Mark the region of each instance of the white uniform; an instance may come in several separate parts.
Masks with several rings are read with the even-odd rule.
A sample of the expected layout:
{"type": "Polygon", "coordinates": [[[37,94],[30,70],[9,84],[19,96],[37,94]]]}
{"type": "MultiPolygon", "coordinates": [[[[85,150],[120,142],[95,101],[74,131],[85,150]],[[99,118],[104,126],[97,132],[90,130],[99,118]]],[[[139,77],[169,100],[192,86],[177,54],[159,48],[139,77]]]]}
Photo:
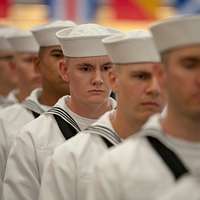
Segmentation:
{"type": "Polygon", "coordinates": [[[93,180],[92,182],[88,199],[95,200],[147,200],[170,200],[189,199],[195,200],[200,199],[200,161],[199,157],[200,153],[200,143],[191,143],[170,137],[164,134],[160,126],[160,117],[155,116],[150,119],[149,123],[153,120],[157,122],[150,125],[146,124],[145,128],[139,136],[131,138],[114,149],[106,153],[98,162],[97,166],[95,167],[93,180]],[[172,172],[148,141],[145,135],[154,136],[152,137],[157,138],[170,149],[177,154],[184,164],[190,171],[190,175],[183,175],[176,183],[175,178],[172,172]]]}
{"type": "Polygon", "coordinates": [[[0,131],[4,139],[1,140],[0,145],[0,150],[1,154],[3,151],[4,155],[4,163],[3,160],[0,164],[1,172],[1,181],[3,181],[4,174],[6,162],[6,159],[8,155],[11,146],[21,127],[22,127],[27,123],[34,119],[32,112],[33,111],[36,113],[40,114],[49,108],[39,104],[38,99],[40,95],[41,91],[40,89],[35,89],[31,94],[22,104],[15,104],[4,109],[0,111],[0,131]]]}
{"type": "Polygon", "coordinates": [[[7,158],[7,152],[5,147],[7,146],[7,142],[6,137],[3,132],[0,131],[0,148],[1,146],[0,153],[0,178],[1,176],[0,183],[0,200],[1,198],[2,192],[3,180],[5,169],[7,158]]]}
{"type": "Polygon", "coordinates": [[[3,97],[5,96],[0,96],[0,109],[5,108],[13,104],[18,103],[18,99],[16,97],[17,90],[15,90],[11,91],[8,95],[9,96],[3,97]]]}
{"type": "Polygon", "coordinates": [[[39,200],[47,200],[63,200],[67,199],[74,200],[84,200],[86,196],[86,190],[90,182],[94,164],[99,157],[107,151],[108,147],[102,137],[107,138],[108,141],[114,146],[120,143],[121,140],[114,130],[110,121],[110,113],[114,111],[111,111],[104,114],[98,121],[93,124],[86,130],[82,131],[77,135],[58,147],[53,155],[47,163],[43,176],[39,200]]]}
{"type": "Polygon", "coordinates": [[[51,107],[47,106],[41,105],[38,100],[41,94],[42,90],[40,89],[35,89],[30,95],[24,102],[20,104],[18,103],[8,107],[4,109],[0,112],[0,132],[5,132],[4,134],[6,135],[8,142],[8,149],[9,149],[13,142],[18,132],[25,124],[29,122],[35,118],[32,112],[40,114],[49,109],[51,107]]]}
{"type": "Polygon", "coordinates": [[[65,122],[69,123],[78,131],[84,129],[96,120],[82,117],[74,113],[66,106],[66,102],[69,96],[65,96],[60,99],[53,108],[39,117],[35,120],[28,124],[21,130],[21,134],[16,140],[12,148],[8,158],[4,182],[4,189],[3,194],[5,200],[34,200],[38,198],[38,196],[44,164],[46,160],[53,152],[56,147],[61,144],[65,142],[65,137],[61,132],[55,119],[55,115],[61,117],[65,122]]]}

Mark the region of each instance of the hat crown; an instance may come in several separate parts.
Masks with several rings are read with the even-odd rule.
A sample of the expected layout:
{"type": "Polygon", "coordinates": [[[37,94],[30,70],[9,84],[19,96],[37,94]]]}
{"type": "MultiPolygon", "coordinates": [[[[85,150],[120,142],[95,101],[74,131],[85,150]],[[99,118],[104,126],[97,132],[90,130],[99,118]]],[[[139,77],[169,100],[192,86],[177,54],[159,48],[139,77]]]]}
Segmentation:
{"type": "Polygon", "coordinates": [[[158,53],[154,44],[150,31],[138,30],[128,32],[114,35],[103,39],[103,43],[105,46],[109,56],[110,56],[113,62],[113,63],[124,64],[129,63],[150,62],[159,62],[160,60],[158,53]]]}
{"type": "Polygon", "coordinates": [[[75,23],[71,21],[63,21],[59,20],[61,21],[55,21],[48,24],[42,25],[39,26],[32,29],[32,32],[39,45],[42,47],[46,47],[51,46],[60,45],[58,39],[57,41],[56,32],[62,29],[71,27],[75,26],[75,23]]]}
{"type": "Polygon", "coordinates": [[[105,38],[103,39],[103,43],[111,43],[118,42],[116,43],[123,42],[125,40],[136,39],[134,40],[140,39],[142,40],[146,38],[152,38],[152,36],[150,32],[149,31],[141,30],[137,29],[139,30],[135,30],[123,33],[122,32],[105,38]]]}
{"type": "Polygon", "coordinates": [[[67,20],[58,20],[56,21],[55,21],[45,24],[34,27],[31,31],[34,32],[36,32],[48,29],[63,28],[74,26],[75,24],[74,22],[67,20]]]}
{"type": "Polygon", "coordinates": [[[119,31],[96,24],[81,24],[83,25],[78,25],[70,28],[64,29],[60,31],[57,32],[56,35],[59,40],[63,50],[65,56],[74,57],[85,57],[98,56],[107,55],[107,53],[105,49],[101,40],[103,38],[119,31]]]}
{"type": "Polygon", "coordinates": [[[114,29],[108,28],[105,27],[97,24],[93,24],[92,23],[88,24],[85,24],[79,25],[69,28],[68,28],[57,33],[57,37],[66,38],[86,37],[104,37],[111,34],[112,33],[117,32],[117,30],[114,31],[114,29]]]}
{"type": "Polygon", "coordinates": [[[200,32],[200,15],[188,15],[182,16],[178,16],[170,17],[168,18],[153,24],[150,27],[150,31],[151,31],[155,41],[157,47],[160,52],[179,47],[188,46],[186,45],[200,44],[200,36],[199,38],[200,32]]]}

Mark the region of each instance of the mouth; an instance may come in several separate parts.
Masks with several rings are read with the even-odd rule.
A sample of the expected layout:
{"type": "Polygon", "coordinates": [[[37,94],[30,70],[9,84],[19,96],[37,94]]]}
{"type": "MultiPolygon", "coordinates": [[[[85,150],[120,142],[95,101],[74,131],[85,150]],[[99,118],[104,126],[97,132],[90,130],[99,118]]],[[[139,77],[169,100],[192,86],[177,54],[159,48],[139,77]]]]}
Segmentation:
{"type": "Polygon", "coordinates": [[[103,93],[105,91],[101,90],[96,89],[92,90],[89,90],[90,93],[103,93]]]}
{"type": "Polygon", "coordinates": [[[148,101],[150,102],[143,102],[142,105],[148,107],[159,107],[159,104],[156,102],[148,101]]]}

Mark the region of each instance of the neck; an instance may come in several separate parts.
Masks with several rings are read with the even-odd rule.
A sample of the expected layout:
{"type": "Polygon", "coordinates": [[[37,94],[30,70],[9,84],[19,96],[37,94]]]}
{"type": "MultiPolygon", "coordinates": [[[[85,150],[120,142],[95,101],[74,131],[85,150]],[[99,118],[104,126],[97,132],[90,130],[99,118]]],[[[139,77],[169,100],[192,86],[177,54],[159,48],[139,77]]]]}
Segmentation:
{"type": "Polygon", "coordinates": [[[168,108],[167,113],[165,118],[162,120],[161,124],[163,128],[166,133],[167,134],[172,136],[178,138],[194,142],[199,142],[200,140],[200,117],[195,119],[188,116],[184,116],[184,114],[172,111],[168,106],[168,108]]]}
{"type": "Polygon", "coordinates": [[[109,99],[106,101],[100,104],[84,104],[84,105],[79,103],[74,100],[70,99],[67,103],[67,106],[75,113],[83,117],[89,118],[92,119],[96,119],[100,117],[102,115],[107,111],[111,110],[112,108],[111,103],[109,99]]]}
{"type": "Polygon", "coordinates": [[[11,88],[3,85],[0,85],[0,95],[3,96],[7,96],[12,89],[13,89],[15,88],[11,88]]]}
{"type": "Polygon", "coordinates": [[[113,127],[118,134],[120,138],[126,139],[127,138],[135,133],[140,130],[140,129],[144,123],[144,121],[138,120],[135,118],[136,119],[125,117],[125,115],[124,114],[119,111],[121,110],[116,110],[111,117],[111,122],[113,127]]]}
{"type": "Polygon", "coordinates": [[[21,101],[26,100],[24,99],[30,95],[30,92],[22,88],[23,89],[19,89],[19,91],[16,95],[16,99],[17,98],[19,102],[23,102],[21,101]]]}
{"type": "Polygon", "coordinates": [[[42,93],[39,99],[39,102],[44,105],[51,106],[53,106],[59,99],[59,98],[63,97],[59,94],[57,94],[53,91],[49,90],[43,88],[42,93]]]}

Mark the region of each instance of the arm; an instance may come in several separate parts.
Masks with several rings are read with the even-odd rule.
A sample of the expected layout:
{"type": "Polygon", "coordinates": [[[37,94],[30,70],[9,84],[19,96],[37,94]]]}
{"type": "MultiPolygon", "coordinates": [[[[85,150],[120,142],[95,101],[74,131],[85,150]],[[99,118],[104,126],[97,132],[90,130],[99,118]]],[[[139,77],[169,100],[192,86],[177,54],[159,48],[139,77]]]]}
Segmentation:
{"type": "Polygon", "coordinates": [[[75,200],[76,198],[76,167],[75,162],[72,155],[68,150],[66,145],[64,142],[64,144],[57,148],[55,152],[52,157],[50,157],[49,161],[46,163],[43,175],[42,180],[40,191],[39,200],[71,200],[75,200]]]}
{"type": "Polygon", "coordinates": [[[39,176],[38,167],[36,162],[36,158],[34,146],[33,141],[30,135],[24,130],[19,135],[16,139],[13,145],[9,154],[6,169],[4,180],[4,183],[3,196],[5,200],[36,200],[38,197],[39,185],[40,187],[39,180],[39,176]]]}

